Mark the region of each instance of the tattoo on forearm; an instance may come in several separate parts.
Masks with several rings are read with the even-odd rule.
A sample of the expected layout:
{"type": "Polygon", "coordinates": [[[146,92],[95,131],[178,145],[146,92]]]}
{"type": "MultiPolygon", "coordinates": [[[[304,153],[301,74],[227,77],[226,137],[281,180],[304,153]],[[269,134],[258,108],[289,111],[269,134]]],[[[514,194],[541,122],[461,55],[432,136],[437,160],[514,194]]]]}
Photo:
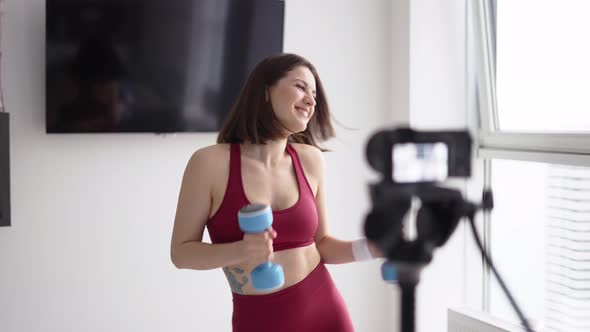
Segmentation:
{"type": "Polygon", "coordinates": [[[243,294],[242,287],[248,283],[248,277],[244,274],[244,270],[240,268],[231,268],[224,267],[223,270],[230,284],[230,286],[233,292],[239,294],[243,294]],[[239,280],[241,277],[241,283],[239,280]]]}

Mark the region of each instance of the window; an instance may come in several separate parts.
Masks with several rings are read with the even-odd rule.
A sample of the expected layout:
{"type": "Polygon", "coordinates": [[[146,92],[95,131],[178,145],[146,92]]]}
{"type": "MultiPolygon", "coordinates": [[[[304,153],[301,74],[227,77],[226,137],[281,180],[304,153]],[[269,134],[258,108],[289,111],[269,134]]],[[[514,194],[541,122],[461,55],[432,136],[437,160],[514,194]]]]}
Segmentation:
{"type": "MultiPolygon", "coordinates": [[[[479,156],[489,160],[486,164],[491,177],[485,181],[494,189],[496,205],[486,226],[489,248],[492,258],[524,312],[533,323],[544,331],[567,332],[590,331],[590,102],[586,91],[590,85],[590,45],[586,41],[590,23],[585,17],[590,11],[590,2],[583,0],[518,0],[478,0],[473,7],[477,66],[474,71],[477,78],[478,111],[480,115],[479,156]]],[[[483,309],[495,316],[513,321],[518,319],[494,279],[487,279],[483,286],[484,302],[483,309]]]]}
{"type": "MultiPolygon", "coordinates": [[[[530,319],[549,331],[564,331],[573,332],[590,330],[590,168],[535,162],[495,159],[491,166],[493,170],[492,183],[496,199],[490,228],[491,254],[498,269],[507,282],[517,301],[530,319]]],[[[497,282],[493,279],[490,295],[490,314],[515,322],[518,320],[497,282]]]]}
{"type": "Polygon", "coordinates": [[[498,107],[498,129],[503,131],[538,132],[590,132],[590,100],[587,96],[590,85],[590,43],[587,43],[590,21],[586,18],[590,12],[590,2],[583,0],[555,0],[551,1],[525,0],[516,1],[498,1],[496,13],[496,87],[498,107]]]}

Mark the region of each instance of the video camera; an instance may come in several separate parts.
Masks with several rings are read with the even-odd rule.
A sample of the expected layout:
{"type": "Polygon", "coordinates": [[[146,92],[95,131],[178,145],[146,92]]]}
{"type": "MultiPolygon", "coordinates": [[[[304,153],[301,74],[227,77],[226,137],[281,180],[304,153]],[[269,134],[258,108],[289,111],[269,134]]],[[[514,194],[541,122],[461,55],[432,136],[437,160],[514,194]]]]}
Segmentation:
{"type": "Polygon", "coordinates": [[[409,128],[398,128],[379,131],[370,138],[366,148],[366,156],[370,166],[381,174],[380,182],[370,184],[370,192],[372,207],[365,220],[364,231],[367,238],[378,246],[388,259],[381,269],[384,279],[395,278],[402,292],[402,310],[401,332],[414,332],[415,288],[419,281],[421,270],[432,260],[434,250],[446,243],[463,217],[467,217],[477,245],[526,330],[533,331],[492,263],[479,238],[475,225],[475,213],[479,210],[488,211],[493,208],[492,192],[488,189],[484,190],[481,203],[473,203],[464,199],[459,190],[441,186],[440,183],[452,177],[470,178],[471,174],[472,152],[472,140],[468,131],[416,131],[409,128]],[[404,234],[404,220],[410,211],[416,209],[415,218],[416,237],[407,240],[404,234]],[[385,273],[387,267],[391,273],[385,273]]]}
{"type": "Polygon", "coordinates": [[[379,131],[370,138],[366,150],[366,156],[370,165],[381,174],[381,181],[370,185],[370,191],[373,207],[365,221],[365,235],[382,250],[390,261],[428,264],[432,258],[432,253],[435,248],[443,245],[453,232],[459,220],[467,212],[465,204],[459,191],[442,187],[436,184],[452,177],[462,177],[466,178],[471,176],[471,158],[472,140],[468,131],[417,131],[407,128],[379,131]],[[421,206],[418,212],[416,223],[417,236],[414,241],[408,241],[402,236],[403,220],[411,206],[412,200],[417,198],[420,202],[421,206]]]}

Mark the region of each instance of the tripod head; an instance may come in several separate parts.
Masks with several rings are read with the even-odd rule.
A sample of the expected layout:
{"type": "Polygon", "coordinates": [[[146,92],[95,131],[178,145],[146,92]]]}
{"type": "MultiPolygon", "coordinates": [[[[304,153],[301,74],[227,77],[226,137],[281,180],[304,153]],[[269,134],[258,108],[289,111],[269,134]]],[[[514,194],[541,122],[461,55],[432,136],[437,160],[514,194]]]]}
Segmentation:
{"type": "Polygon", "coordinates": [[[366,154],[369,164],[381,174],[380,182],[369,185],[373,208],[366,217],[364,229],[366,237],[375,243],[392,263],[415,263],[421,265],[428,264],[432,259],[434,249],[445,244],[454,231],[460,219],[468,213],[473,212],[475,206],[464,199],[458,190],[442,187],[436,184],[450,177],[469,177],[471,173],[471,137],[467,131],[442,131],[420,132],[405,127],[391,130],[383,130],[372,136],[366,148],[366,154]],[[422,203],[416,218],[417,237],[411,241],[406,240],[402,235],[403,220],[410,208],[412,200],[417,198],[422,203]]]}
{"type": "Polygon", "coordinates": [[[365,235],[379,247],[390,262],[397,262],[427,264],[432,260],[434,250],[445,244],[456,228],[461,218],[474,209],[473,204],[463,200],[461,193],[457,190],[437,186],[430,184],[399,185],[383,184],[371,185],[371,193],[373,204],[373,208],[367,216],[365,222],[365,235]],[[410,210],[412,197],[416,197],[422,202],[416,217],[416,225],[417,237],[412,240],[407,240],[402,234],[404,216],[410,210]]]}

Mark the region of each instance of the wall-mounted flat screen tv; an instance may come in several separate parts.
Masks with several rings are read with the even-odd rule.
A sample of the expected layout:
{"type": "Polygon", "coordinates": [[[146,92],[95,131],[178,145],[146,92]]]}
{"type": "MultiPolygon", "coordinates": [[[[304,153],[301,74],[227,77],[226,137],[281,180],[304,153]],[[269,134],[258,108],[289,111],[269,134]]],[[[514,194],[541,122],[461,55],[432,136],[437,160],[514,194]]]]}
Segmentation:
{"type": "Polygon", "coordinates": [[[260,60],[269,55],[283,51],[284,2],[280,0],[46,0],[46,133],[150,132],[161,133],[218,131],[248,74],[260,60]]]}

